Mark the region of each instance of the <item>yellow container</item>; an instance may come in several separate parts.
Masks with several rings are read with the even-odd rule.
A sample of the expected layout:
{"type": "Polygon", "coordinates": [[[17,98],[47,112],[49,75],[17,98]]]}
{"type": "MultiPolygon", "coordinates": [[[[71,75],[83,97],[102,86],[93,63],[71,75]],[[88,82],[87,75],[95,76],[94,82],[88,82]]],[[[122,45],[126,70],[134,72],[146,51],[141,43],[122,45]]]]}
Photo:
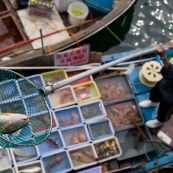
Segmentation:
{"type": "Polygon", "coordinates": [[[53,83],[53,84],[60,81],[65,79],[68,78],[66,71],[63,69],[59,69],[61,70],[55,70],[47,72],[41,73],[41,77],[42,76],[45,83],[46,84],[48,82],[53,83]]]}
{"type": "Polygon", "coordinates": [[[73,86],[74,91],[77,99],[77,104],[79,104],[94,100],[99,99],[100,97],[100,93],[96,84],[94,81],[89,81],[91,82],[88,82],[81,84],[73,86]]]}

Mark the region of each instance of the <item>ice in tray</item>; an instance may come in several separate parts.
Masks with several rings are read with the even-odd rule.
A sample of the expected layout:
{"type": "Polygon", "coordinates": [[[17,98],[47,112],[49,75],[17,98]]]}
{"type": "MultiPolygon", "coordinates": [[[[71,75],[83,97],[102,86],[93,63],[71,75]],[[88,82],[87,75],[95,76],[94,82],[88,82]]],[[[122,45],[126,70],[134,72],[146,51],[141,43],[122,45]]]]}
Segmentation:
{"type": "Polygon", "coordinates": [[[25,163],[31,161],[37,160],[39,157],[40,156],[38,150],[37,146],[31,146],[29,147],[21,147],[13,148],[11,149],[12,155],[12,156],[15,160],[17,164],[25,163]]]}
{"type": "Polygon", "coordinates": [[[63,69],[59,69],[61,70],[55,70],[43,73],[41,73],[41,77],[42,76],[45,83],[46,85],[48,82],[53,84],[60,81],[65,79],[68,78],[68,77],[65,70],[63,69]]]}
{"type": "Polygon", "coordinates": [[[84,121],[82,121],[81,112],[78,106],[69,106],[69,107],[58,109],[54,111],[55,116],[57,121],[59,125],[59,128],[62,129],[66,127],[71,127],[78,124],[80,124],[84,121]]]}
{"type": "Polygon", "coordinates": [[[42,173],[64,173],[68,172],[72,170],[72,164],[70,159],[69,156],[68,152],[64,150],[65,151],[61,151],[47,155],[46,155],[42,157],[41,156],[41,160],[44,170],[44,172],[42,173]]]}
{"type": "Polygon", "coordinates": [[[117,158],[121,156],[122,155],[122,151],[119,143],[117,138],[114,136],[107,138],[93,142],[93,144],[95,148],[98,158],[98,162],[104,162],[110,160],[114,158],[117,158]]]}
{"type": "Polygon", "coordinates": [[[89,139],[88,133],[87,131],[87,127],[86,129],[85,125],[76,125],[76,127],[74,127],[63,129],[61,131],[62,136],[65,144],[65,148],[70,148],[82,145],[90,142],[89,139]]]}
{"type": "Polygon", "coordinates": [[[46,137],[46,140],[40,144],[38,146],[39,151],[40,155],[44,155],[44,154],[52,152],[56,152],[57,150],[65,148],[64,147],[64,142],[63,144],[61,133],[60,135],[59,130],[54,130],[54,132],[53,130],[47,139],[46,137]]]}
{"type": "Polygon", "coordinates": [[[85,103],[79,105],[80,111],[81,109],[82,116],[85,122],[92,121],[102,118],[105,118],[106,114],[106,112],[103,104],[101,100],[95,100],[97,101],[92,101],[85,103]]]}
{"type": "Polygon", "coordinates": [[[88,145],[84,145],[80,147],[69,149],[68,151],[73,165],[73,169],[76,170],[90,166],[97,164],[97,155],[95,150],[93,144],[86,144],[88,145]]]}
{"type": "Polygon", "coordinates": [[[129,99],[131,100],[122,101],[124,102],[113,103],[106,105],[105,106],[106,111],[107,113],[107,117],[111,120],[114,130],[119,130],[127,128],[134,126],[133,120],[139,125],[144,123],[144,119],[142,115],[141,111],[137,103],[136,99],[129,99]]]}
{"type": "Polygon", "coordinates": [[[18,172],[21,173],[42,173],[43,171],[43,167],[40,160],[36,161],[34,161],[26,163],[19,165],[17,165],[18,172]]]}
{"type": "Polygon", "coordinates": [[[96,79],[95,81],[98,87],[99,91],[101,95],[101,100],[102,100],[104,104],[115,100],[123,99],[128,97],[133,96],[133,93],[130,85],[127,79],[126,75],[112,75],[110,76],[96,79]]]}
{"type": "Polygon", "coordinates": [[[75,104],[76,102],[76,98],[72,87],[71,86],[68,86],[64,87],[55,91],[54,93],[50,95],[50,98],[53,109],[57,109],[63,107],[75,104]]]}
{"type": "Polygon", "coordinates": [[[7,169],[12,167],[11,160],[9,152],[9,150],[5,148],[0,148],[0,172],[5,169],[7,169]]]}
{"type": "Polygon", "coordinates": [[[114,131],[110,120],[106,118],[105,119],[101,119],[96,121],[91,122],[90,121],[87,125],[91,140],[96,140],[110,136],[113,136],[114,135],[114,131]]]}
{"type": "Polygon", "coordinates": [[[97,87],[96,83],[93,81],[88,82],[83,84],[73,86],[74,91],[77,99],[77,103],[80,104],[85,102],[94,100],[100,98],[100,94],[97,87]]]}

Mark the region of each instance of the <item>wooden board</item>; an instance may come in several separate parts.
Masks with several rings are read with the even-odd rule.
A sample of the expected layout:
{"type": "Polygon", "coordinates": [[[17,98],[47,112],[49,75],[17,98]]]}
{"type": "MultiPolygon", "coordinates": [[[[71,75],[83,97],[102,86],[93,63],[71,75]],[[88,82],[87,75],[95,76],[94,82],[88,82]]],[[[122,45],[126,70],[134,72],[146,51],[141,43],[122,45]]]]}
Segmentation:
{"type": "MultiPolygon", "coordinates": [[[[55,8],[52,13],[52,18],[50,19],[34,15],[29,14],[28,9],[24,9],[22,10],[18,10],[17,12],[20,19],[22,23],[26,33],[29,38],[32,39],[40,36],[40,32],[39,29],[42,29],[42,34],[44,35],[53,32],[57,30],[60,30],[65,28],[64,24],[59,14],[55,8]]],[[[43,39],[44,43],[44,46],[47,46],[56,44],[70,37],[67,31],[63,31],[56,34],[54,34],[43,39]]],[[[41,40],[37,40],[31,43],[34,49],[38,49],[42,47],[41,40]]]]}

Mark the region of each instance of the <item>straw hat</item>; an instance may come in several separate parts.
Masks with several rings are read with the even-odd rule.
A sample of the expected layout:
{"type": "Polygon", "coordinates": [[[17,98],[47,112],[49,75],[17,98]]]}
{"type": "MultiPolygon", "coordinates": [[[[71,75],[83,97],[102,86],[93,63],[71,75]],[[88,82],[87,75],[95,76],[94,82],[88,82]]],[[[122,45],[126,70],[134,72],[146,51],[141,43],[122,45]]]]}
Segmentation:
{"type": "Polygon", "coordinates": [[[160,64],[158,62],[154,61],[149,61],[151,62],[146,62],[142,67],[141,72],[140,70],[139,76],[141,83],[147,86],[152,87],[159,81],[162,79],[162,75],[160,73],[161,68],[162,68],[160,64]]]}

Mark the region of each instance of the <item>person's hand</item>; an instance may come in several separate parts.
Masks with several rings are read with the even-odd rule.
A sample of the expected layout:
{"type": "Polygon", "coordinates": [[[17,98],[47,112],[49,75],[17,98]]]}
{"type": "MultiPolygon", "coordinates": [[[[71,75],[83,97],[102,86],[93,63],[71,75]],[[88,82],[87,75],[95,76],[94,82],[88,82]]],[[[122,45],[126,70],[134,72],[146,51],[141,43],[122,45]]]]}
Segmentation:
{"type": "MultiPolygon", "coordinates": [[[[163,57],[166,56],[165,50],[164,49],[162,45],[163,44],[157,44],[153,47],[158,48],[155,52],[159,55],[161,56],[159,57],[163,57]]],[[[173,42],[172,44],[172,49],[173,47],[173,42]]]]}

